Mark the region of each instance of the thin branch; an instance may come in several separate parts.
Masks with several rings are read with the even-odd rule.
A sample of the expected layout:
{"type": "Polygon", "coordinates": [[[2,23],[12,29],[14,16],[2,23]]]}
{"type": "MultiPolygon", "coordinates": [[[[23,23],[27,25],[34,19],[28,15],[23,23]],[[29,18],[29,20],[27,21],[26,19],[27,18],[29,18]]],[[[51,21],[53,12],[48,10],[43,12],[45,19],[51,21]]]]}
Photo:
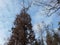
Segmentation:
{"type": "Polygon", "coordinates": [[[26,9],[28,10],[31,6],[33,2],[34,1],[29,2],[28,0],[28,7],[26,9]]]}
{"type": "Polygon", "coordinates": [[[49,16],[50,16],[56,12],[60,9],[60,7],[57,6],[57,4],[60,5],[57,3],[55,3],[54,6],[53,6],[49,4],[43,3],[44,2],[34,1],[37,2],[33,4],[35,5],[45,7],[46,6],[51,8],[49,9],[45,8],[50,11],[46,14],[49,16]],[[54,11],[50,14],[49,14],[51,10],[56,10],[54,11]]]}
{"type": "Polygon", "coordinates": [[[48,16],[48,17],[55,13],[56,12],[60,9],[60,7],[58,8],[53,12],[49,15],[48,16]]]}
{"type": "Polygon", "coordinates": [[[24,0],[23,1],[23,8],[25,8],[24,1],[24,0]]]}
{"type": "Polygon", "coordinates": [[[33,4],[39,6],[41,6],[42,3],[45,7],[46,6],[53,7],[51,5],[44,3],[36,1],[34,2],[38,2],[33,4]],[[37,4],[38,3],[40,4],[37,4]]]}

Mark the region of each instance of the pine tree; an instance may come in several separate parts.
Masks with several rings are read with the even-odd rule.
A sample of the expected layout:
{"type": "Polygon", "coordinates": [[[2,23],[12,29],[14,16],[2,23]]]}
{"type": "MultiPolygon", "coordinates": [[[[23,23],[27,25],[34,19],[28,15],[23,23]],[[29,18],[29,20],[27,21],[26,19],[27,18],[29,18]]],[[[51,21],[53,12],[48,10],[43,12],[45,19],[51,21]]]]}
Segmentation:
{"type": "Polygon", "coordinates": [[[35,38],[35,36],[33,31],[32,28],[31,20],[30,15],[25,11],[25,7],[21,12],[19,16],[18,14],[14,23],[15,27],[12,28],[12,35],[9,40],[8,45],[29,45],[27,44],[33,45],[35,40],[36,43],[35,38]]]}

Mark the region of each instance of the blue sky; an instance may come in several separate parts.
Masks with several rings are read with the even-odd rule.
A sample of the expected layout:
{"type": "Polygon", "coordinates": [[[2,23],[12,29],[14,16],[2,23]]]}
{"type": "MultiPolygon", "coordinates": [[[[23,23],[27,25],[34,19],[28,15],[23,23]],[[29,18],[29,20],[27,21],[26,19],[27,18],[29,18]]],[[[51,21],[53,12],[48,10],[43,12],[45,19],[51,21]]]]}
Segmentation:
{"type": "MultiPolygon", "coordinates": [[[[21,2],[22,4],[21,0],[0,0],[0,45],[4,45],[4,43],[11,34],[8,30],[11,30],[11,28],[13,25],[13,23],[17,14],[19,14],[22,8],[20,4],[21,2]]],[[[60,22],[60,16],[58,16],[58,13],[60,10],[55,13],[51,16],[50,17],[46,17],[46,14],[48,10],[45,10],[45,7],[38,6],[34,5],[32,5],[28,11],[28,12],[30,15],[32,19],[33,28],[37,26],[36,25],[43,21],[45,21],[46,24],[50,24],[52,22],[54,24],[54,28],[57,28],[58,24],[57,26],[58,22],[59,20],[60,22]]],[[[37,32],[35,31],[38,31],[37,28],[33,30],[36,32],[37,33],[36,34],[41,32],[37,32]]],[[[46,2],[48,0],[42,0],[46,2]]],[[[53,4],[53,3],[52,2],[52,4],[53,4]]]]}

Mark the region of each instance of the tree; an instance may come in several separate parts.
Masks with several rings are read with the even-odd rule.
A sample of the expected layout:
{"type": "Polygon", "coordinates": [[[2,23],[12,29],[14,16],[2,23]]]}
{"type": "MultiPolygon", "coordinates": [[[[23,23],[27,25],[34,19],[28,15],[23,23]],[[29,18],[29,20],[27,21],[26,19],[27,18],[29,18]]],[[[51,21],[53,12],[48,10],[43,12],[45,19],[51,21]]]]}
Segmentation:
{"type": "Polygon", "coordinates": [[[36,25],[38,26],[38,29],[41,34],[40,33],[41,40],[39,41],[39,45],[44,45],[43,36],[43,29],[42,29],[40,24],[36,25]]]}
{"type": "Polygon", "coordinates": [[[15,20],[14,25],[16,26],[12,28],[12,36],[10,38],[8,43],[8,45],[27,45],[30,44],[30,45],[33,45],[36,41],[35,41],[35,36],[33,30],[32,30],[31,18],[30,18],[30,15],[26,11],[29,7],[28,8],[25,8],[25,7],[22,10],[21,12],[20,15],[17,15],[16,20],[15,20]],[[35,42],[34,41],[35,41],[35,42]]]}
{"type": "MultiPolygon", "coordinates": [[[[57,29],[58,33],[56,33],[55,31],[52,32],[54,33],[53,38],[55,39],[53,40],[53,45],[59,45],[60,44],[60,37],[59,37],[59,28],[58,28],[58,30],[57,29]]],[[[59,23],[58,24],[59,25],[59,23]]],[[[59,27],[60,27],[60,26],[59,27]]]]}
{"type": "Polygon", "coordinates": [[[52,45],[56,45],[60,44],[60,38],[58,34],[56,32],[53,37],[54,39],[52,45]]]}
{"type": "Polygon", "coordinates": [[[52,45],[52,37],[49,32],[47,32],[47,36],[46,39],[47,45],[52,45]]]}
{"type": "MultiPolygon", "coordinates": [[[[47,44],[48,45],[60,45],[60,38],[58,32],[57,34],[53,28],[53,24],[52,27],[51,31],[53,32],[53,33],[52,37],[50,33],[49,32],[48,30],[47,32],[47,42],[46,40],[47,44]]],[[[58,31],[58,30],[57,29],[57,31],[58,31]]]]}

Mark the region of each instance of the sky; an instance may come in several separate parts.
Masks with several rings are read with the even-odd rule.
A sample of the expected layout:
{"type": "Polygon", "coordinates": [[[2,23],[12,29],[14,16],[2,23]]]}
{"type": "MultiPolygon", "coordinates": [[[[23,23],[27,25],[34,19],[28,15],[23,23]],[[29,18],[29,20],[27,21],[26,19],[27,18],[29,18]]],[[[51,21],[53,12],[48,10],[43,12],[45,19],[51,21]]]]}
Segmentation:
{"type": "MultiPolygon", "coordinates": [[[[11,32],[8,31],[11,30],[12,27],[13,27],[13,23],[17,14],[20,14],[20,12],[22,8],[22,6],[20,5],[22,2],[21,2],[22,0],[0,0],[0,45],[4,45],[5,42],[5,43],[8,38],[11,35],[11,32]]],[[[54,24],[54,28],[57,28],[58,27],[58,23],[60,21],[59,19],[60,19],[60,16],[58,15],[58,13],[60,10],[59,10],[51,16],[49,17],[46,16],[46,14],[48,10],[45,9],[45,7],[42,7],[42,6],[36,6],[36,5],[33,5],[31,6],[28,11],[29,14],[30,14],[32,21],[33,29],[35,31],[36,35],[39,35],[40,34],[39,30],[37,29],[37,24],[41,23],[43,20],[46,24],[50,24],[53,23],[54,24]]],[[[47,2],[47,0],[43,0],[44,2],[47,2]]],[[[36,36],[37,39],[39,36],[36,36]]],[[[50,1],[50,0],[48,2],[50,1]]],[[[42,1],[42,0],[41,0],[42,1]]],[[[53,4],[53,3],[52,4],[53,4]]]]}

